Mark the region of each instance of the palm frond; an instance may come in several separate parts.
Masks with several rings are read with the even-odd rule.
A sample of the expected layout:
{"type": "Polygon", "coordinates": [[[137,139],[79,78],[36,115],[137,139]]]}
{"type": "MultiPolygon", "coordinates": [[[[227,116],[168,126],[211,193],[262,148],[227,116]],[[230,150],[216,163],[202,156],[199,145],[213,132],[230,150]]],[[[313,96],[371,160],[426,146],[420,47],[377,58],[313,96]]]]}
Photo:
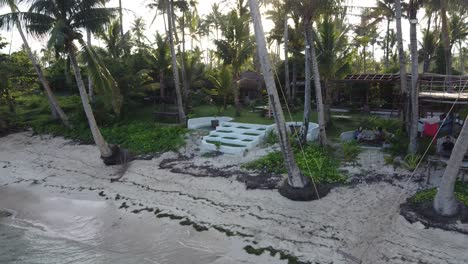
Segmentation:
{"type": "Polygon", "coordinates": [[[118,87],[117,83],[99,58],[95,51],[85,43],[84,39],[79,39],[79,43],[81,44],[82,48],[81,54],[82,56],[82,60],[87,64],[88,74],[91,78],[96,87],[102,92],[105,97],[110,98],[111,103],[113,111],[119,116],[123,100],[118,87]]]}

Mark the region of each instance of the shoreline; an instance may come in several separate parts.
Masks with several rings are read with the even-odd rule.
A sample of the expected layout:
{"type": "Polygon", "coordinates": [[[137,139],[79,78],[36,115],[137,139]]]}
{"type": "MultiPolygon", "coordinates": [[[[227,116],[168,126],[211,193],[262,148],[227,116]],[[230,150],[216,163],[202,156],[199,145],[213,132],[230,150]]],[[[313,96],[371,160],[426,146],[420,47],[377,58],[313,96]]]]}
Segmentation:
{"type": "MultiPolygon", "coordinates": [[[[161,168],[161,163],[167,159],[176,159],[180,154],[172,152],[163,153],[150,160],[136,160],[131,162],[120,180],[110,183],[110,179],[119,173],[119,166],[105,167],[100,160],[98,150],[93,145],[73,145],[63,138],[37,135],[33,137],[30,132],[21,132],[0,138],[0,191],[4,188],[17,187],[40,190],[69,196],[80,195],[113,203],[124,214],[140,215],[145,218],[159,210],[163,218],[182,218],[173,219],[199,229],[217,230],[227,236],[234,234],[254,249],[270,248],[298,258],[301,262],[338,263],[350,263],[366,252],[365,263],[409,263],[418,261],[432,263],[465,263],[468,258],[468,253],[465,249],[468,242],[468,236],[431,228],[425,229],[419,223],[411,224],[396,212],[387,212],[394,198],[400,194],[404,180],[383,169],[379,177],[375,170],[363,175],[362,179],[356,179],[352,186],[339,186],[332,189],[329,195],[320,200],[311,202],[292,202],[280,196],[278,192],[268,188],[247,190],[245,183],[235,179],[235,165],[262,154],[261,150],[248,154],[252,156],[233,158],[220,156],[208,163],[208,158],[192,157],[190,164],[175,160],[172,168],[161,168]],[[207,168],[217,169],[214,174],[222,170],[227,174],[222,177],[206,177],[207,168]],[[186,167],[191,172],[200,176],[193,176],[181,170],[186,167]],[[383,219],[389,214],[393,220],[389,222],[383,219]],[[375,227],[385,225],[384,232],[375,227]],[[366,245],[372,241],[372,248],[366,245]],[[377,177],[382,179],[373,181],[377,177]]],[[[181,151],[181,156],[196,152],[195,136],[181,151]]],[[[418,183],[410,182],[415,189],[418,183]]],[[[377,169],[381,164],[373,164],[377,169]]]]}

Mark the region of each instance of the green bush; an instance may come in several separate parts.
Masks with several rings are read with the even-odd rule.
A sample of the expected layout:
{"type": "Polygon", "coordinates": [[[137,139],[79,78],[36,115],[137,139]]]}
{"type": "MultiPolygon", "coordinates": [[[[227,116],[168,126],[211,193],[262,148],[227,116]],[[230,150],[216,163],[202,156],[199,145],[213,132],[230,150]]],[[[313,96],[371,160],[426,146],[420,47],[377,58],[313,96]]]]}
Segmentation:
{"type": "Polygon", "coordinates": [[[358,142],[353,140],[353,141],[344,142],[342,146],[343,148],[343,153],[345,161],[353,161],[357,159],[357,157],[362,150],[358,143],[358,142]]]}
{"type": "Polygon", "coordinates": [[[408,170],[413,171],[416,169],[422,157],[420,155],[416,154],[409,154],[405,156],[404,161],[404,165],[408,170]]]}
{"type": "MultiPolygon", "coordinates": [[[[308,145],[304,147],[304,153],[299,149],[295,149],[295,155],[296,161],[300,169],[303,174],[312,178],[317,182],[322,183],[336,183],[343,182],[345,178],[338,170],[338,162],[333,157],[331,151],[316,145],[308,145]]],[[[260,158],[259,160],[253,161],[243,165],[243,168],[253,170],[263,170],[272,173],[286,173],[287,171],[285,166],[283,157],[281,152],[273,152],[264,157],[260,158]]]]}
{"type": "Polygon", "coordinates": [[[401,122],[399,120],[395,119],[391,119],[381,118],[373,116],[372,116],[368,118],[362,121],[361,120],[360,126],[364,128],[365,129],[375,129],[379,127],[381,127],[386,131],[390,133],[395,134],[402,126],[401,122]]]}
{"type": "MultiPolygon", "coordinates": [[[[409,197],[409,202],[414,203],[428,202],[433,201],[437,193],[437,188],[428,188],[430,189],[423,190],[418,192],[410,198],[409,197]]],[[[468,183],[464,183],[460,181],[457,181],[455,187],[455,197],[460,201],[467,206],[468,206],[468,183]]]]}
{"type": "Polygon", "coordinates": [[[273,145],[277,143],[278,143],[278,136],[274,130],[270,130],[266,135],[264,140],[264,144],[267,146],[273,145]]]}

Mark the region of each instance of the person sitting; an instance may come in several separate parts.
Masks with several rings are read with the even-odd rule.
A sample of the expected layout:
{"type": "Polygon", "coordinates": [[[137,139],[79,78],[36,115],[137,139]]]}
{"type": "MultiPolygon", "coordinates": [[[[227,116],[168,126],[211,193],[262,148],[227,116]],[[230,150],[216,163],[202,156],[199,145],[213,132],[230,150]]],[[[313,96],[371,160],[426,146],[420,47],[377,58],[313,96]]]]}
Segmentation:
{"type": "Polygon", "coordinates": [[[385,132],[384,132],[382,127],[378,127],[376,133],[375,131],[376,138],[375,136],[375,140],[377,143],[381,143],[385,142],[386,138],[385,137],[385,132]]]}
{"type": "Polygon", "coordinates": [[[446,136],[444,139],[444,141],[442,144],[442,146],[441,155],[445,157],[450,157],[452,151],[455,145],[451,137],[450,136],[446,136]]]}
{"type": "Polygon", "coordinates": [[[354,138],[355,140],[359,140],[363,131],[363,129],[364,128],[360,127],[354,132],[354,138]]]}

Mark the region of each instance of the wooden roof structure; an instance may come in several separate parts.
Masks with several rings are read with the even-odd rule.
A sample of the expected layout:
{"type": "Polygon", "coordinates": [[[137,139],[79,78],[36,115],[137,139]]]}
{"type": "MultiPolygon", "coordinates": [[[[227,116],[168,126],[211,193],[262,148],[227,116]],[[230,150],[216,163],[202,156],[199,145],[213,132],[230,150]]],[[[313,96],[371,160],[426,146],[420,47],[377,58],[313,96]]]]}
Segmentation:
{"type": "MultiPolygon", "coordinates": [[[[468,75],[450,75],[452,76],[437,74],[419,74],[419,88],[420,92],[419,97],[422,100],[429,102],[448,103],[452,103],[455,101],[460,104],[468,104],[468,75]]],[[[400,82],[400,74],[366,74],[351,74],[346,76],[341,80],[335,80],[335,82],[342,83],[386,83],[398,85],[400,82]]],[[[407,81],[411,82],[411,74],[407,74],[407,81]]]]}

